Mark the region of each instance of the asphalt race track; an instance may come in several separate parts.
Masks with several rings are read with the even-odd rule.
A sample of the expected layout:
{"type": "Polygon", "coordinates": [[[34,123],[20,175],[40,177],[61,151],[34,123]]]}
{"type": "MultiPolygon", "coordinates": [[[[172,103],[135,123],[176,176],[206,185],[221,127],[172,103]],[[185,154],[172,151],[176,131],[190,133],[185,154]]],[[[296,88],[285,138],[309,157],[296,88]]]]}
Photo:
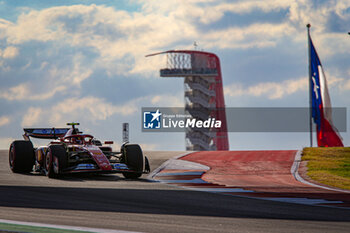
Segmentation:
{"type": "MultiPolygon", "coordinates": [[[[0,219],[34,222],[51,224],[148,232],[347,232],[350,228],[350,211],[346,209],[303,205],[262,200],[186,190],[177,187],[149,181],[144,178],[139,180],[126,180],[120,175],[69,176],[59,180],[55,179],[49,179],[45,176],[33,174],[28,175],[18,174],[13,174],[8,167],[8,151],[1,150],[0,155],[0,219]]],[[[182,153],[178,152],[150,152],[146,154],[150,159],[152,169],[154,169],[169,158],[182,153]]]]}

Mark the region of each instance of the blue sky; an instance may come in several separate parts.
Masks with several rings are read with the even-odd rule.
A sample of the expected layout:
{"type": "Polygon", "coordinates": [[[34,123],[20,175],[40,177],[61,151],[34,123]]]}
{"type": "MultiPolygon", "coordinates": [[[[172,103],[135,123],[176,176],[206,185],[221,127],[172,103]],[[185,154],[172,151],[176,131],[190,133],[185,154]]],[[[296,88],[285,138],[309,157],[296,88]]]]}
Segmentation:
{"type": "MultiPolygon", "coordinates": [[[[308,71],[306,24],[312,23],[312,36],[325,70],[333,106],[348,107],[350,103],[350,61],[349,57],[350,45],[350,2],[345,0],[333,1],[308,0],[224,1],[202,0],[170,1],[132,0],[128,1],[13,1],[0,1],[0,148],[7,148],[12,140],[21,138],[22,127],[64,127],[66,122],[77,121],[81,123],[80,128],[104,140],[121,141],[121,124],[129,121],[131,141],[139,143],[147,150],[185,150],[184,133],[141,133],[141,107],[184,106],[183,79],[159,78],[159,68],[165,67],[165,59],[161,56],[145,58],[146,54],[172,49],[192,49],[195,40],[201,49],[215,53],[221,58],[226,107],[308,107],[307,77],[308,71]]],[[[309,135],[305,133],[229,133],[230,149],[298,149],[309,144],[309,135]]],[[[345,146],[350,144],[350,133],[342,133],[345,146]]]]}

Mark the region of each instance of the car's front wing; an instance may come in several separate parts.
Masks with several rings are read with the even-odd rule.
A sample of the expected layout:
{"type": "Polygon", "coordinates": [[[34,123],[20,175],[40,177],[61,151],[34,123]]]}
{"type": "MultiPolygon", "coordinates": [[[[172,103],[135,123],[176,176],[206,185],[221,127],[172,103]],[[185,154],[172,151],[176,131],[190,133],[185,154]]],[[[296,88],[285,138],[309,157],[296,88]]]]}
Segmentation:
{"type": "MultiPolygon", "coordinates": [[[[88,163],[81,163],[83,164],[78,164],[78,165],[67,168],[62,171],[61,170],[61,174],[83,173],[121,173],[130,172],[130,173],[139,172],[129,168],[126,164],[122,163],[111,163],[111,170],[103,170],[99,168],[96,164],[88,163]]],[[[144,171],[141,173],[145,173],[146,174],[150,172],[148,171],[144,171]]]]}

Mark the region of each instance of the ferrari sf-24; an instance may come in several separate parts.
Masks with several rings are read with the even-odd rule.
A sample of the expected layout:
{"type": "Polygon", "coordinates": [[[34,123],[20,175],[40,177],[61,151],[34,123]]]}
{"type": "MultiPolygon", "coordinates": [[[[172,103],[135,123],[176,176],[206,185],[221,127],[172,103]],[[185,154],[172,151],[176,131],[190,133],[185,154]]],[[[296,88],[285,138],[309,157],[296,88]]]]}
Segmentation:
{"type": "Polygon", "coordinates": [[[124,143],[121,147],[120,152],[113,152],[111,147],[112,141],[106,141],[104,145],[90,134],[84,134],[74,127],[80,123],[66,123],[72,128],[24,128],[23,140],[17,140],[12,142],[9,149],[9,164],[12,171],[16,173],[26,173],[35,172],[44,174],[51,178],[57,178],[64,174],[81,173],[122,173],[125,178],[139,178],[142,174],[151,172],[147,157],[143,155],[141,147],[137,144],[132,144],[124,143]],[[42,146],[34,148],[30,138],[53,139],[47,146],[42,146]]]}

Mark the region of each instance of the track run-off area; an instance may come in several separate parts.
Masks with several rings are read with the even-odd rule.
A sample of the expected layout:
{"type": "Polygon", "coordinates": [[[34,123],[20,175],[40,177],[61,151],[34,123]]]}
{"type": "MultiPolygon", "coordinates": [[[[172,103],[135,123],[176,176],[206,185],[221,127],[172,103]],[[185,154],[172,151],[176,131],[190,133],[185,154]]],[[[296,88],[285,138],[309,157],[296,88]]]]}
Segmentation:
{"type": "Polygon", "coordinates": [[[296,151],[196,152],[185,155],[185,152],[144,152],[150,161],[153,172],[150,176],[144,175],[140,180],[128,180],[119,175],[83,175],[67,176],[60,179],[50,179],[40,174],[15,174],[10,171],[8,164],[8,151],[3,149],[0,153],[0,219],[35,223],[98,229],[104,231],[112,230],[142,232],[347,232],[350,228],[350,210],[346,206],[350,193],[341,193],[310,186],[294,179],[291,171],[296,151]],[[150,177],[160,182],[150,181],[150,177]]]}

